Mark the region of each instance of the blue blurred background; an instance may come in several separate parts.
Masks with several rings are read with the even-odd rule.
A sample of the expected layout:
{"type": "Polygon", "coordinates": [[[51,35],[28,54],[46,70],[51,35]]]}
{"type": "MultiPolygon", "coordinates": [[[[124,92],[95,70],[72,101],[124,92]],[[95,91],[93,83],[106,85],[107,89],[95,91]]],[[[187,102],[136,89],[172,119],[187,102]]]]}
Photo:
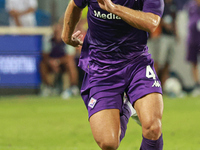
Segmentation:
{"type": "MultiPolygon", "coordinates": [[[[4,28],[9,26],[9,15],[5,8],[5,0],[0,0],[0,50],[0,95],[11,94],[38,94],[40,89],[41,79],[39,69],[39,65],[41,58],[42,46],[42,42],[43,34],[29,34],[24,35],[7,33],[3,31],[4,29],[8,30],[10,29],[4,28]]],[[[183,88],[187,90],[192,88],[194,84],[191,78],[187,78],[192,75],[190,71],[189,64],[185,60],[185,47],[186,47],[185,43],[187,32],[187,27],[186,18],[187,14],[184,9],[183,9],[188,0],[175,0],[177,8],[177,23],[180,40],[176,47],[176,52],[174,61],[171,67],[171,72],[180,78],[182,83],[183,88]]],[[[42,27],[46,29],[51,27],[54,23],[59,21],[63,16],[66,8],[69,2],[65,0],[38,0],[38,5],[37,9],[35,13],[37,22],[36,28],[42,27]]],[[[82,74],[78,75],[82,77],[82,74]]]]}

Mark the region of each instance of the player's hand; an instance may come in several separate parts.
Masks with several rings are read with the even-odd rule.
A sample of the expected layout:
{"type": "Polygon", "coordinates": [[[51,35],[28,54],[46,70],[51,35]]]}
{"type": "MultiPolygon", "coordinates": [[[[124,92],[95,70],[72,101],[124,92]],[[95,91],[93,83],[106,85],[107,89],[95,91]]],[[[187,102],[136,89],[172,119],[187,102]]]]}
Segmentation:
{"type": "Polygon", "coordinates": [[[70,45],[74,46],[75,47],[82,46],[83,42],[83,35],[79,29],[77,32],[76,30],[75,34],[74,32],[72,36],[70,45]]]}
{"type": "Polygon", "coordinates": [[[98,3],[101,9],[105,10],[109,12],[113,13],[116,5],[110,0],[97,0],[98,3]]]}

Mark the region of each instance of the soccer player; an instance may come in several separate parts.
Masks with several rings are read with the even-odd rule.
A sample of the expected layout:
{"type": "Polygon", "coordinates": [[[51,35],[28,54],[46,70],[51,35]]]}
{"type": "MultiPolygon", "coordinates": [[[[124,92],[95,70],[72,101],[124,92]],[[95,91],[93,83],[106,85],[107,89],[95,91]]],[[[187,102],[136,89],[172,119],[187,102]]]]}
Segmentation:
{"type": "Polygon", "coordinates": [[[125,134],[126,126],[129,118],[132,114],[131,110],[132,104],[135,109],[142,125],[142,130],[143,138],[140,150],[162,150],[163,144],[161,126],[161,122],[163,110],[163,106],[162,91],[160,83],[153,66],[153,61],[147,47],[148,32],[152,32],[156,29],[160,22],[164,7],[164,0],[75,0],[71,0],[65,12],[64,25],[62,34],[62,38],[64,42],[73,46],[77,46],[82,45],[82,50],[80,58],[79,66],[86,71],[81,90],[81,94],[86,106],[88,110],[90,126],[95,140],[102,150],[116,150],[125,134]],[[81,31],[74,32],[75,27],[81,15],[82,9],[88,5],[88,30],[83,43],[81,31]],[[123,103],[123,93],[125,92],[130,102],[123,103]]]}
{"type": "MultiPolygon", "coordinates": [[[[76,65],[75,60],[75,55],[76,51],[74,47],[67,45],[62,41],[61,37],[62,29],[62,25],[58,23],[53,26],[53,34],[50,38],[49,36],[44,36],[43,44],[43,48],[42,59],[40,65],[40,71],[43,84],[42,85],[41,95],[44,96],[49,96],[53,94],[56,91],[57,95],[61,93],[62,98],[64,99],[68,99],[73,95],[77,95],[79,94],[78,81],[78,74],[76,65]],[[59,90],[55,90],[56,88],[58,84],[59,78],[63,78],[63,74],[67,72],[69,74],[70,84],[69,85],[70,87],[63,90],[63,87],[58,88],[58,89],[59,90]],[[54,82],[51,81],[53,80],[49,78],[49,75],[53,73],[55,75],[54,82]]],[[[62,81],[66,83],[65,84],[69,81],[64,80],[62,81]]]]}
{"type": "Polygon", "coordinates": [[[198,57],[200,53],[200,0],[191,0],[191,2],[189,2],[188,7],[187,5],[189,20],[188,25],[189,29],[188,32],[187,49],[187,60],[191,63],[192,67],[192,73],[195,84],[194,90],[192,92],[192,96],[194,96],[195,97],[200,95],[200,83],[198,69],[198,57]]]}

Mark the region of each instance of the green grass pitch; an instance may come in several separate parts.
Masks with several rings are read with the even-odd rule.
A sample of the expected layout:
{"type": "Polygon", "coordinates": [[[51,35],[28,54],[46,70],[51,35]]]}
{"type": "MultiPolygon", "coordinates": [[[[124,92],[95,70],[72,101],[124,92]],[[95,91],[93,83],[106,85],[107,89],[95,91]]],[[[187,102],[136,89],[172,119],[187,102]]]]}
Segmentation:
{"type": "MultiPolygon", "coordinates": [[[[7,97],[0,97],[0,150],[100,150],[93,138],[92,135],[87,117],[87,112],[83,102],[80,97],[75,97],[67,101],[63,100],[59,97],[42,98],[37,96],[12,96],[7,97]]],[[[163,132],[164,144],[164,150],[200,150],[200,98],[194,98],[190,97],[171,99],[164,96],[163,132]]],[[[119,150],[139,150],[140,144],[142,139],[141,132],[141,127],[136,124],[133,120],[130,120],[125,138],[123,140],[120,145],[119,150]]]]}

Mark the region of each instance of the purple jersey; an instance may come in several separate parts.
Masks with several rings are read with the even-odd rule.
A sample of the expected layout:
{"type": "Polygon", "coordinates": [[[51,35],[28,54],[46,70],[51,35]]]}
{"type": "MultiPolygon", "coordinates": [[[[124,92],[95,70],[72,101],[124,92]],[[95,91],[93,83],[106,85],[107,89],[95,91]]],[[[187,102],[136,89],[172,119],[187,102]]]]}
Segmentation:
{"type": "MultiPolygon", "coordinates": [[[[98,4],[96,0],[73,0],[78,7],[83,8],[88,5],[88,13],[87,17],[88,23],[88,30],[83,43],[82,52],[80,57],[79,66],[89,74],[98,75],[104,75],[108,74],[117,68],[122,68],[131,61],[132,61],[140,55],[149,55],[147,45],[148,34],[146,31],[140,30],[131,26],[122,20],[120,17],[101,9],[98,4]]],[[[160,16],[162,16],[164,5],[163,0],[113,0],[112,2],[132,9],[146,12],[150,12],[160,16]]]]}
{"type": "Polygon", "coordinates": [[[189,23],[188,25],[189,29],[188,38],[188,42],[189,46],[191,44],[198,46],[199,46],[199,50],[200,48],[200,5],[199,7],[195,1],[191,1],[188,6],[187,8],[188,8],[189,19],[189,23]]]}

